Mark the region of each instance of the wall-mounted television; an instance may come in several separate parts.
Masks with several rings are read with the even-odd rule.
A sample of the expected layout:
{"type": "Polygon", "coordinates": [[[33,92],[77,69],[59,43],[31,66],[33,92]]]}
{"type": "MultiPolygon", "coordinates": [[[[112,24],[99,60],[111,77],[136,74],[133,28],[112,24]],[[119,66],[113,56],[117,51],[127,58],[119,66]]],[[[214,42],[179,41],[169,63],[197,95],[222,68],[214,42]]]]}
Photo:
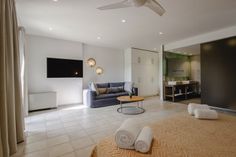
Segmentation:
{"type": "Polygon", "coordinates": [[[51,58],[47,58],[47,78],[82,78],[83,76],[83,61],[81,60],[73,60],[67,59],[51,58]]]}

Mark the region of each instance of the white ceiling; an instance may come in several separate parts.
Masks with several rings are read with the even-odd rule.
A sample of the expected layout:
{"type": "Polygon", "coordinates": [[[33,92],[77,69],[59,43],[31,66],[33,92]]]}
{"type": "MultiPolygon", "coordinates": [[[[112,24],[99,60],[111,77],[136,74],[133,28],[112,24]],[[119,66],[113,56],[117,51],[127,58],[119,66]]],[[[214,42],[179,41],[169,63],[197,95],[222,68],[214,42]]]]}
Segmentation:
{"type": "Polygon", "coordinates": [[[147,8],[143,7],[139,8],[126,8],[114,10],[102,11],[96,9],[97,7],[115,2],[123,1],[121,0],[58,0],[58,2],[54,2],[51,0],[16,0],[18,15],[20,20],[20,24],[24,26],[28,34],[32,34],[83,42],[96,45],[118,48],[134,47],[148,49],[152,50],[160,45],[172,42],[197,35],[231,26],[236,25],[236,0],[160,0],[160,2],[167,11],[162,17],[159,16],[147,8]],[[121,22],[122,18],[126,20],[126,24],[121,22]],[[163,35],[159,35],[159,32],[163,32],[163,35]],[[100,41],[96,38],[100,36],[100,41]],[[49,27],[53,28],[50,32],[49,27]]]}

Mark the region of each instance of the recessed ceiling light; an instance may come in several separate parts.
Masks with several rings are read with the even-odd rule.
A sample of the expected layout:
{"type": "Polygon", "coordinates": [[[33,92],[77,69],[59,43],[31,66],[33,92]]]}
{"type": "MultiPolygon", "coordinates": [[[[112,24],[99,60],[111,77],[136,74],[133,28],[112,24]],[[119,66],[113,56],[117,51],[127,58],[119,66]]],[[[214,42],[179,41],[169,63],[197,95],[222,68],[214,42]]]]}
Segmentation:
{"type": "Polygon", "coordinates": [[[124,19],[121,20],[122,23],[126,23],[126,20],[124,19]]]}
{"type": "Polygon", "coordinates": [[[99,40],[102,38],[99,36],[96,38],[99,40]]]}
{"type": "Polygon", "coordinates": [[[159,32],[159,35],[163,35],[163,32],[159,32]]]}
{"type": "Polygon", "coordinates": [[[58,2],[58,0],[53,0],[54,2],[58,2]]]}
{"type": "Polygon", "coordinates": [[[49,30],[52,31],[54,29],[51,27],[49,27],[49,30]]]}

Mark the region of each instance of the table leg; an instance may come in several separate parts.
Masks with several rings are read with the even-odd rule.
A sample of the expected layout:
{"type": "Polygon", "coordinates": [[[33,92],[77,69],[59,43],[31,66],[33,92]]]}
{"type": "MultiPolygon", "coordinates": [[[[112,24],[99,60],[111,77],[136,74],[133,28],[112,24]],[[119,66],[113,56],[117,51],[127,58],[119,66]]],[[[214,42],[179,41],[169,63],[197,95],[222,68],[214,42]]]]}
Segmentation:
{"type": "Polygon", "coordinates": [[[172,100],[174,103],[175,99],[175,89],[176,88],[172,87],[172,100]]]}
{"type": "Polygon", "coordinates": [[[186,85],[185,87],[185,99],[187,99],[187,91],[188,87],[186,85]]]}

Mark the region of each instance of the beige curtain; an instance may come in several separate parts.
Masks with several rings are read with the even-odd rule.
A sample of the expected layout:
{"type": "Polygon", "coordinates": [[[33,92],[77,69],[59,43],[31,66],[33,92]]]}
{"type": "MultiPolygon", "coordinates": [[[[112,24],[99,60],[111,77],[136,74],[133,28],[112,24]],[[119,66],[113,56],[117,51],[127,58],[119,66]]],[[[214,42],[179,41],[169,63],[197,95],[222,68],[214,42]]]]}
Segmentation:
{"type": "MultiPolygon", "coordinates": [[[[0,137],[0,156],[2,157],[3,156],[3,152],[2,141],[1,136],[0,137]]],[[[0,135],[1,135],[1,128],[0,130],[0,135]]]]}
{"type": "Polygon", "coordinates": [[[0,0],[0,61],[0,120],[0,157],[8,157],[13,154],[17,151],[17,143],[24,141],[23,123],[22,96],[21,92],[20,71],[19,52],[18,29],[17,20],[16,15],[15,4],[14,0],[0,0]]]}

